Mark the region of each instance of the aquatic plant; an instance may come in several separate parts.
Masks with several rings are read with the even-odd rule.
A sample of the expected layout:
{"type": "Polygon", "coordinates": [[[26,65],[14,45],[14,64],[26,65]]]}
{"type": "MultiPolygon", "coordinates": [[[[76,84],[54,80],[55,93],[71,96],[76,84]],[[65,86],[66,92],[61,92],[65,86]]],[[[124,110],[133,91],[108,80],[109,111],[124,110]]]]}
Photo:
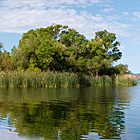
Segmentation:
{"type": "Polygon", "coordinates": [[[103,76],[95,77],[79,74],[67,72],[62,73],[58,72],[1,72],[0,75],[0,87],[3,88],[45,88],[56,88],[75,87],[79,87],[98,86],[133,86],[137,84],[136,79],[132,76],[128,75],[122,76],[113,76],[111,77],[107,76],[103,76]]]}

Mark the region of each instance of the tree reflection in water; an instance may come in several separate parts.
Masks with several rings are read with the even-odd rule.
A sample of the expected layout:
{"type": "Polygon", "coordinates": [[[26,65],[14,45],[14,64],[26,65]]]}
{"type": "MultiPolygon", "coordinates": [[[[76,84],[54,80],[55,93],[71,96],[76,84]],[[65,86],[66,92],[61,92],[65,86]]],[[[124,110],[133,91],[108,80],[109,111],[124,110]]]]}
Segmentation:
{"type": "Polygon", "coordinates": [[[97,136],[102,139],[117,139],[121,138],[121,134],[125,133],[125,110],[129,105],[129,95],[126,88],[104,87],[93,87],[95,88],[67,89],[1,89],[0,98],[0,111],[1,115],[0,119],[6,118],[8,113],[8,125],[12,128],[14,125],[19,136],[38,137],[44,137],[44,139],[53,139],[70,140],[87,139],[93,133],[92,137],[97,136]]]}

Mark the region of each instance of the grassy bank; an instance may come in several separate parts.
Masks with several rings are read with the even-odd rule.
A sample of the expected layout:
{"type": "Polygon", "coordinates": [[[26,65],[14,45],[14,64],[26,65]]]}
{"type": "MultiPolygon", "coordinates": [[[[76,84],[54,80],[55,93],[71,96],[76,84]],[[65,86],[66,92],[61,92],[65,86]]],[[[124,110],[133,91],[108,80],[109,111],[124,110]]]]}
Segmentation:
{"type": "Polygon", "coordinates": [[[78,87],[97,86],[133,86],[137,84],[137,83],[134,77],[128,76],[124,76],[108,77],[110,76],[95,77],[80,75],[78,75],[74,73],[66,73],[41,72],[36,73],[30,72],[1,72],[0,75],[0,87],[3,88],[3,87],[8,88],[48,88],[73,87],[78,87]]]}

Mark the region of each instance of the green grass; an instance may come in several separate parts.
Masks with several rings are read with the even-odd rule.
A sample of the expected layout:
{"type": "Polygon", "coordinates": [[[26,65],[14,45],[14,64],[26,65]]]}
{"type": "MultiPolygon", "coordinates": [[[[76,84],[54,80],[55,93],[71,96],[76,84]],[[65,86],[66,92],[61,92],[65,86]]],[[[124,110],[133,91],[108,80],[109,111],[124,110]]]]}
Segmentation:
{"type": "Polygon", "coordinates": [[[56,88],[75,87],[79,87],[98,86],[133,86],[137,84],[136,79],[132,76],[117,76],[111,77],[107,76],[95,77],[78,74],[65,72],[66,73],[52,72],[10,72],[1,72],[0,75],[0,88],[56,88]]]}

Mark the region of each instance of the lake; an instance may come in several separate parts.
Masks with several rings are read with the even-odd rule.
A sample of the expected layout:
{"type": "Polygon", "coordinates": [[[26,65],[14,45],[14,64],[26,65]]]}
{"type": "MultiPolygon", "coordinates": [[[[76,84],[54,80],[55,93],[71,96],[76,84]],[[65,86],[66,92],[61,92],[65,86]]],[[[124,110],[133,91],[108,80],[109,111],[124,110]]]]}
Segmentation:
{"type": "Polygon", "coordinates": [[[134,139],[140,139],[140,81],[138,81],[138,85],[133,87],[96,87],[80,88],[76,88],[40,89],[0,89],[0,140],[81,140],[115,139],[131,140],[134,139]]]}

